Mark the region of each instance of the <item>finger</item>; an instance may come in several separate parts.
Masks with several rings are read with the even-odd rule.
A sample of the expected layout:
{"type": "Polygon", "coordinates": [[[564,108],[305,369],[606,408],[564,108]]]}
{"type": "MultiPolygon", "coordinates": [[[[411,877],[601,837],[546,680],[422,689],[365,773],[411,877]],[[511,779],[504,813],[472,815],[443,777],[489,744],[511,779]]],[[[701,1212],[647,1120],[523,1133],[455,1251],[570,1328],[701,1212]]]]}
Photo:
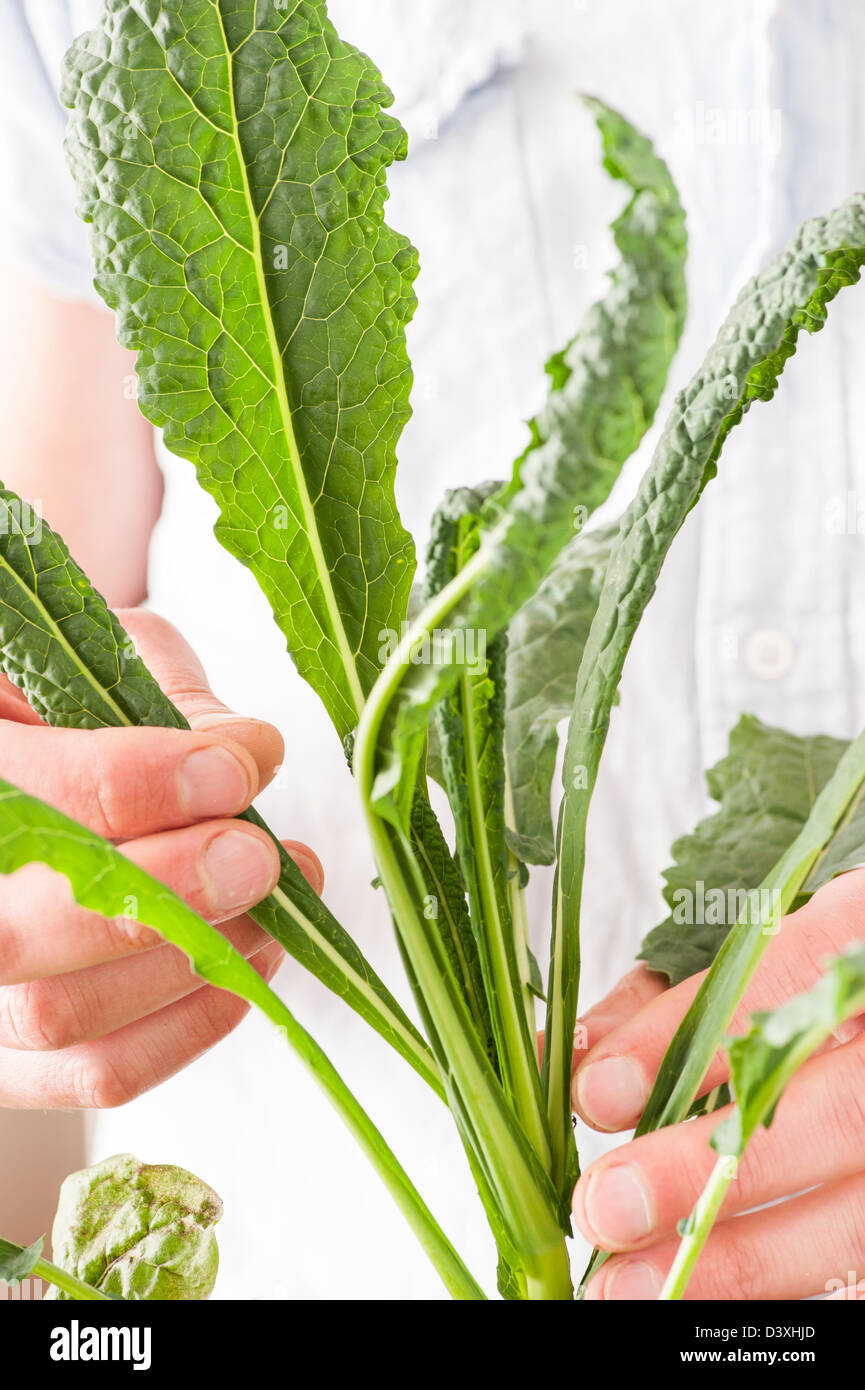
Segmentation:
{"type": "MultiPolygon", "coordinates": [[[[865,1070],[865,1043],[861,1039],[822,1057],[814,1058],[794,1077],[780,1103],[770,1129],[758,1129],[731,1184],[721,1212],[726,1217],[778,1199],[814,1185],[845,1178],[861,1171],[865,1146],[865,1104],[861,1100],[865,1070]]],[[[718,1157],[709,1147],[709,1137],[730,1108],[641,1137],[596,1160],[582,1175],[574,1191],[573,1210],[577,1224],[591,1244],[613,1252],[643,1248],[675,1233],[677,1223],[691,1212],[718,1157]]]]}
{"type": "MultiPolygon", "coordinates": [[[[247,1014],[250,1005],[235,996],[207,985],[181,1000],[98,1041],[89,1042],[58,1052],[0,1051],[0,1105],[11,1108],[40,1109],[113,1108],[125,1104],[175,1074],[227,1036],[247,1014]]],[[[268,944],[249,962],[266,981],[272,979],[284,955],[276,942],[268,944]]]]}
{"type": "MultiPolygon", "coordinates": [[[[633,1018],[608,1033],[581,1061],[575,1073],[572,1095],[575,1110],[591,1127],[610,1132],[632,1128],[641,1114],[668,1044],[701,984],[705,971],[656,996],[633,1018]]],[[[865,870],[856,870],[837,878],[819,890],[801,910],[783,919],[728,1031],[743,1032],[749,1011],[771,1009],[814,984],[826,959],[865,934],[865,870]]],[[[726,1079],[728,1072],[726,1053],[719,1049],[702,1082],[701,1093],[707,1092],[726,1079]]]]}
{"type": "Polygon", "coordinates": [[[258,768],[250,753],[240,745],[209,734],[151,727],[75,730],[23,725],[0,720],[0,767],[6,780],[57,808],[108,839],[124,840],[218,816],[234,816],[249,805],[259,790],[258,768]]]}
{"type": "Polygon", "coordinates": [[[318,857],[310,847],[301,842],[283,839],[281,843],[315,892],[320,895],[323,890],[325,879],[324,869],[318,857]]]}
{"type": "Polygon", "coordinates": [[[22,692],[16,688],[6,676],[2,675],[0,679],[0,719],[10,719],[22,723],[42,726],[43,722],[37,713],[31,708],[22,692]]]}
{"type": "Polygon", "coordinates": [[[577,1022],[575,1051],[587,1051],[603,1039],[606,1035],[632,1018],[649,1002],[667,991],[669,987],[665,976],[649,970],[645,964],[640,964],[621,978],[607,995],[580,1016],[577,1022]]]}
{"type": "MultiPolygon", "coordinates": [[[[202,980],[194,974],[188,957],[178,949],[168,946],[137,958],[114,961],[86,969],[0,989],[0,1048],[42,1051],[62,1050],[112,1033],[131,1023],[154,1013],[202,987],[202,980]]],[[[246,915],[224,925],[221,933],[246,958],[252,957],[272,939],[246,915]]]]}
{"type": "MultiPolygon", "coordinates": [[[[638,1013],[645,1004],[669,987],[665,977],[649,970],[641,963],[620,979],[609,993],[579,1017],[575,1025],[573,1071],[577,1068],[583,1054],[596,1045],[608,1033],[638,1013]]],[[[544,1034],[541,1030],[537,1035],[539,1058],[543,1057],[544,1034]]]]}
{"type": "MultiPolygon", "coordinates": [[[[2,881],[0,904],[0,984],[11,985],[72,971],[148,950],[162,943],[160,935],[131,916],[108,919],[79,907],[73,900],[67,881],[44,864],[29,864],[2,881]]],[[[271,892],[279,876],[279,855],[268,834],[248,824],[222,821],[206,823],[125,843],[120,852],[182,897],[197,912],[213,923],[228,920],[247,910],[271,892]]],[[[130,912],[137,912],[137,905],[130,900],[130,912]]]]}
{"type": "Polygon", "coordinates": [[[282,736],[274,726],[262,720],[241,716],[231,711],[211,690],[204,670],[197,656],[176,628],[158,615],[147,610],[118,610],[119,618],[134,640],[137,650],[166,695],[176,704],[195,730],[211,732],[241,745],[252,757],[257,765],[259,790],[270,782],[282,763],[284,752],[282,736]]]}
{"type": "Polygon", "coordinates": [[[826,1301],[860,1301],[865,1300],[865,1280],[861,1280],[857,1283],[848,1283],[840,1287],[829,1293],[826,1301]]]}
{"type": "MultiPolygon", "coordinates": [[[[801,1299],[845,1286],[850,1272],[861,1268],[865,1250],[865,1174],[861,1174],[817,1188],[804,1195],[754,1213],[721,1222],[713,1229],[699,1258],[684,1297],[689,1300],[730,1301],[734,1300],[801,1299]]],[[[617,1300],[656,1299],[675,1257],[679,1241],[670,1240],[633,1255],[615,1255],[586,1286],[586,1299],[617,1300]]]]}

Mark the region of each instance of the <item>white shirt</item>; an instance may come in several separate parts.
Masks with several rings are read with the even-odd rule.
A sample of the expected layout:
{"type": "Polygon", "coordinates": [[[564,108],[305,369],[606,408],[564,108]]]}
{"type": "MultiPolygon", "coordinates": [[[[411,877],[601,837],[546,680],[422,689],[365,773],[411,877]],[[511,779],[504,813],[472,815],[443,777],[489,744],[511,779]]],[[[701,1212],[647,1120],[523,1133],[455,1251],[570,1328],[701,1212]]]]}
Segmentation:
{"type": "MultiPolygon", "coordinates": [[[[623,198],[600,168],[597,135],[572,93],[594,91],[652,136],[671,168],[690,218],[689,320],[657,425],[629,465],[606,513],[619,511],[645,466],[672,394],[698,366],[734,293],[809,215],[825,212],[865,182],[865,116],[854,98],[865,53],[865,13],[843,0],[730,0],[724,7],[696,6],[686,0],[518,3],[514,0],[333,0],[329,9],[340,33],[370,51],[393,89],[411,140],[408,161],[391,169],[388,220],[420,248],[419,307],[407,337],[415,372],[414,413],[400,444],[397,501],[422,553],[432,508],[448,486],[506,474],[545,391],[542,364],[601,292],[614,252],[606,229],[623,198]]],[[[590,1003],[630,966],[644,932],[663,916],[659,880],[673,840],[708,810],[701,772],[724,752],[728,731],[743,710],[800,732],[854,733],[865,715],[865,591],[860,538],[831,533],[826,508],[865,487],[864,290],[841,295],[820,338],[802,340],[773,404],[757,405],[726,446],[718,475],[676,542],[628,662],[591,815],[583,936],[583,1002],[590,1003]]],[[[251,1017],[230,1040],[151,1094],[90,1121],[92,1159],[122,1150],[191,1167],[225,1198],[218,1297],[438,1297],[443,1291],[410,1232],[328,1105],[263,1021],[251,1017]]],[[[278,723],[287,743],[284,769],[258,803],[277,832],[306,840],[320,852],[327,874],[326,899],[395,992],[408,1000],[385,904],[368,885],[374,871],[341,749],[316,698],[296,674],[255,580],[214,541],[212,501],[197,488],[191,466],[162,453],[167,495],[151,550],[150,604],[178,624],[204,661],[215,690],[234,708],[278,723]]],[[[344,1006],[289,960],[276,985],[366,1105],[473,1271],[492,1290],[493,1248],[451,1120],[404,1064],[344,1006]]],[[[62,121],[45,82],[73,32],[87,24],[94,0],[8,0],[0,33],[20,72],[33,71],[26,98],[0,114],[16,189],[4,226],[11,252],[67,295],[88,294],[86,250],[59,155],[62,121]]],[[[536,870],[528,892],[537,954],[545,959],[551,876],[536,870]]],[[[612,1142],[579,1132],[584,1164],[612,1142]]]]}

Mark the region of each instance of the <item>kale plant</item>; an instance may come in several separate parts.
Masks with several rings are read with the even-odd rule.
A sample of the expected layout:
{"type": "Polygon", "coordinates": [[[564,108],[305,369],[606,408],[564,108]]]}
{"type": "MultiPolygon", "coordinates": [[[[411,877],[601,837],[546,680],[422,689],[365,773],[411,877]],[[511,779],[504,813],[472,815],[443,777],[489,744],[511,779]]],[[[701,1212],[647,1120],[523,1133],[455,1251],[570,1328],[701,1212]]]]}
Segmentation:
{"type": "MultiPolygon", "coordinates": [[[[857,280],[865,252],[865,195],[807,223],[740,294],[696,375],[678,394],[637,494],[615,527],[586,526],[655,417],[685,320],[686,220],[667,166],[623,116],[590,98],[607,170],[627,192],[613,232],[619,258],[605,295],[548,365],[548,399],[529,424],[526,448],[501,480],[447,495],[432,521],[423,589],[412,594],[416,554],[393,500],[397,443],[408,415],[411,378],[404,329],[414,307],[415,249],[384,221],[385,173],[407,146],[375,64],[335,34],[322,0],[109,0],[101,27],[76,41],[66,59],[63,97],[71,112],[67,146],[82,216],[90,225],[96,287],[115,315],[119,341],[136,352],[140,409],[218,503],[218,540],[256,576],[299,672],[318,693],[348,754],[421,1030],[283,851],[280,884],[252,916],[395,1050],[450,1109],[498,1250],[498,1288],[507,1299],[572,1299],[569,1202],[579,1169],[570,1104],[587,815],[625,658],[672,541],[719,466],[725,441],[754,404],[771,401],[800,332],[820,330],[834,295],[857,280]],[[529,865],[556,862],[549,959],[543,972],[530,950],[524,891],[529,865]],[[557,829],[550,818],[559,724],[569,718],[557,829]],[[430,805],[429,777],[444,784],[454,823],[452,844],[430,805]],[[544,1001],[542,1063],[535,1042],[538,1000],[544,1001]],[[404,633],[382,663],[381,633],[404,633]]],[[[662,1065],[640,1131],[684,1119],[701,1093],[703,1077],[781,914],[863,855],[865,741],[802,740],[747,719],[733,732],[729,757],[709,777],[722,809],[677,845],[667,890],[698,880],[744,895],[736,926],[695,933],[670,918],[646,939],[644,958],[673,979],[712,966],[662,1065]]],[[[257,1004],[305,1063],[383,1179],[454,1298],[485,1297],[372,1121],[287,1006],[213,927],[99,837],[7,783],[0,784],[0,872],[39,860],[66,876],[79,904],[110,917],[128,910],[186,952],[200,977],[257,1004]]],[[[0,665],[47,723],[63,727],[186,725],[57,534],[22,531],[19,498],[3,492],[0,543],[0,665]]],[[[732,1044],[735,1116],[716,1142],[726,1163],[688,1226],[667,1295],[680,1296],[731,1169],[757,1124],[768,1120],[787,1077],[846,1010],[863,1005],[862,952],[837,963],[818,989],[732,1044]]],[[[179,1178],[177,1233],[193,1242],[187,1283],[136,1276],[134,1248],[108,1293],[125,1297],[206,1297],[215,1268],[208,1229],[216,1208],[186,1173],[179,1178]]],[[[76,1178],[77,1193],[98,1191],[106,1222],[152,1171],[126,1158],[76,1178]]],[[[101,1297],[99,1233],[94,1251],[61,1239],[59,1283],[67,1297],[101,1297]]],[[[0,1246],[0,1275],[47,1272],[39,1249],[0,1246]]]]}

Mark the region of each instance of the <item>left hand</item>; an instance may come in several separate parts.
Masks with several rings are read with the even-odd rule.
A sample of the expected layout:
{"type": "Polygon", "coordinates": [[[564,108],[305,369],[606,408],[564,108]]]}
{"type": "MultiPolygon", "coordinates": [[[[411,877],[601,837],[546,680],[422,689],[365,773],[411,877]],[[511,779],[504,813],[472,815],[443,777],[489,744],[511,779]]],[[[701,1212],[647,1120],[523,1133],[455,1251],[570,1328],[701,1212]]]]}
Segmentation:
{"type": "MultiPolygon", "coordinates": [[[[771,1128],[759,1130],[749,1146],[688,1287],[686,1298],[721,1301],[801,1298],[854,1286],[865,1274],[865,1035],[862,1020],[853,1020],[797,1073],[781,1100],[771,1128]],[[757,1212],[751,1209],[806,1190],[813,1190],[757,1212]]],[[[656,1299],[678,1246],[676,1223],[689,1214],[717,1158],[707,1143],[725,1109],[636,1139],[597,1160],[582,1175],[573,1196],[574,1218],[588,1241],[615,1253],[588,1285],[587,1299],[656,1299]]],[[[577,1114],[595,1129],[610,1132],[632,1129],[639,1118],[666,1047],[704,977],[698,975],[667,989],[662,977],[639,966],[580,1020],[588,1035],[588,1052],[576,1055],[572,1097],[577,1114]]],[[[815,983],[825,959],[865,935],[865,870],[852,871],[824,886],[800,911],[786,918],[770,943],[729,1032],[743,1032],[748,1011],[773,1008],[815,983]]],[[[727,1078],[726,1053],[717,1053],[701,1089],[704,1094],[727,1078]]]]}

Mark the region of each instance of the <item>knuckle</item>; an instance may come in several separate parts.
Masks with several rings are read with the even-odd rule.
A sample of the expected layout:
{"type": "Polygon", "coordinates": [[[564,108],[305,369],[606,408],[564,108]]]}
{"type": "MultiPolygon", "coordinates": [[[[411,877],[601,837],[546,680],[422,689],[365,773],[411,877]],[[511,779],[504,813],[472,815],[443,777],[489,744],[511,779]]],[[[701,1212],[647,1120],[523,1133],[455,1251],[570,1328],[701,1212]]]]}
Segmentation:
{"type": "Polygon", "coordinates": [[[161,941],[159,934],[153,929],[145,925],[132,916],[122,915],[111,919],[111,928],[118,936],[122,945],[130,952],[144,951],[157,944],[161,941]]]}
{"type": "MultiPolygon", "coordinates": [[[[686,1200],[681,1200],[681,1205],[689,1212],[702,1191],[714,1165],[716,1156],[705,1142],[695,1146],[684,1141],[678,1145],[675,1154],[676,1189],[686,1200]]],[[[689,1138],[686,1125],[685,1140],[689,1138]]]]}
{"type": "MultiPolygon", "coordinates": [[[[776,947],[770,958],[771,969],[767,970],[761,982],[760,1007],[771,1009],[779,1007],[807,986],[806,974],[808,955],[807,938],[792,939],[786,938],[782,931],[772,944],[776,947]]],[[[737,1011],[734,1026],[738,1028],[740,1020],[747,1026],[750,1003],[746,995],[746,1000],[737,1011]]]]}
{"type": "Polygon", "coordinates": [[[848,1199],[841,1204],[841,1210],[838,1214],[838,1224],[845,1248],[855,1252],[857,1259],[861,1259],[865,1249],[865,1188],[860,1181],[848,1194],[848,1199]]]}
{"type": "Polygon", "coordinates": [[[638,981],[632,971],[621,981],[614,992],[614,1002],[625,1009],[629,1014],[638,1011],[643,1003],[643,992],[638,981]]]}
{"type": "Polygon", "coordinates": [[[771,1190],[777,1179],[777,1130],[761,1128],[751,1140],[735,1174],[733,1185],[737,1190],[737,1206],[741,1209],[748,1207],[758,1200],[760,1193],[771,1190]]]}
{"type": "Polygon", "coordinates": [[[232,996],[225,996],[208,988],[184,1000],[183,1026],[184,1046],[188,1057],[199,1056],[220,1042],[234,1030],[246,1015],[250,1007],[247,1002],[232,996]]]}
{"type": "Polygon", "coordinates": [[[827,1153],[832,1151],[831,1136],[852,1135],[861,1139],[865,1138],[865,1096],[862,1092],[863,1073],[865,1073],[865,1050],[860,1043],[854,1043],[853,1047],[840,1050],[833,1060],[838,1064],[831,1068],[828,1083],[821,1094],[826,1107],[825,1130],[828,1142],[827,1153]]]}
{"type": "Polygon", "coordinates": [[[0,908],[0,983],[14,979],[21,964],[21,943],[20,938],[5,919],[0,908]]]}
{"type": "Polygon", "coordinates": [[[851,935],[849,921],[838,921],[828,915],[817,920],[810,929],[803,933],[803,952],[807,973],[806,983],[809,984],[824,970],[827,958],[835,956],[849,944],[851,935]]]}
{"type": "Polygon", "coordinates": [[[734,1231],[735,1222],[726,1224],[713,1243],[710,1239],[706,1261],[707,1269],[715,1271],[712,1277],[714,1287],[709,1296],[713,1298],[752,1301],[760,1298],[766,1272],[765,1261],[761,1259],[761,1254],[747,1236],[734,1231]]]}
{"type": "Polygon", "coordinates": [[[139,1093],[134,1085],[112,1062],[109,1057],[101,1056],[96,1058],[91,1058],[84,1063],[74,1085],[78,1105],[82,1108],[99,1110],[116,1109],[130,1102],[139,1093]]]}
{"type": "Polygon", "coordinates": [[[165,746],[146,737],[161,731],[137,729],[105,732],[120,735],[107,749],[103,746],[104,757],[94,759],[82,774],[74,792],[83,814],[76,813],[77,819],[82,819],[107,839],[122,840],[137,832],[139,826],[148,825],[165,817],[173,818],[176,811],[175,760],[166,756],[165,746]],[[134,797],[130,797],[130,785],[134,786],[134,797]]]}
{"type": "Polygon", "coordinates": [[[123,793],[112,774],[110,767],[96,760],[87,770],[86,781],[80,790],[85,803],[89,809],[89,821],[97,831],[108,838],[120,838],[123,821],[123,793]]]}
{"type": "Polygon", "coordinates": [[[75,1040],[70,1034],[69,1023],[62,1010],[58,1006],[55,992],[42,981],[5,987],[0,991],[0,1032],[11,1040],[13,1047],[31,1051],[50,1051],[61,1050],[75,1040]]]}

